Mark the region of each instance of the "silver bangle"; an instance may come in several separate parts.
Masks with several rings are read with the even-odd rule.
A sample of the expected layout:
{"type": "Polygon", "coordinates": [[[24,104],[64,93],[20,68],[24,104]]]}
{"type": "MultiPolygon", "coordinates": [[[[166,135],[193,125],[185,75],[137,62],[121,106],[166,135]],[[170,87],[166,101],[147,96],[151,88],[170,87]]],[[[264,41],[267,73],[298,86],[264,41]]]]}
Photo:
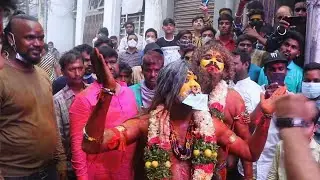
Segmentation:
{"type": "Polygon", "coordinates": [[[279,32],[280,26],[277,26],[277,33],[282,36],[286,34],[287,32],[286,28],[284,32],[285,33],[281,33],[279,32]]]}
{"type": "Polygon", "coordinates": [[[108,88],[106,88],[102,87],[101,90],[101,92],[108,94],[112,96],[115,95],[115,91],[108,88]]]}

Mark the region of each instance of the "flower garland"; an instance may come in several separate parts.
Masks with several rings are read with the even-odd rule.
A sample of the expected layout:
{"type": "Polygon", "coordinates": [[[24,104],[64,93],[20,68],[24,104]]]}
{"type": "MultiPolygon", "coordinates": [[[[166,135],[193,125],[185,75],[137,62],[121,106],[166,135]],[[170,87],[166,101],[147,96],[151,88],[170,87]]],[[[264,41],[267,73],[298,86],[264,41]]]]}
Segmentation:
{"type": "Polygon", "coordinates": [[[228,84],[223,80],[221,80],[217,85],[214,90],[210,93],[209,98],[209,108],[212,115],[212,116],[216,117],[222,121],[224,120],[224,110],[226,103],[226,99],[228,91],[228,84]]]}
{"type": "MultiPolygon", "coordinates": [[[[148,139],[148,143],[145,149],[144,159],[145,161],[145,167],[148,179],[155,179],[160,180],[169,179],[172,177],[170,156],[169,152],[172,152],[170,145],[170,116],[169,112],[165,110],[163,106],[158,106],[155,110],[151,112],[151,116],[149,120],[148,139]]],[[[195,111],[193,115],[194,123],[195,127],[193,133],[193,143],[192,170],[193,170],[192,177],[193,180],[211,180],[217,160],[217,151],[218,147],[216,143],[215,129],[210,112],[203,111],[195,111]]]]}

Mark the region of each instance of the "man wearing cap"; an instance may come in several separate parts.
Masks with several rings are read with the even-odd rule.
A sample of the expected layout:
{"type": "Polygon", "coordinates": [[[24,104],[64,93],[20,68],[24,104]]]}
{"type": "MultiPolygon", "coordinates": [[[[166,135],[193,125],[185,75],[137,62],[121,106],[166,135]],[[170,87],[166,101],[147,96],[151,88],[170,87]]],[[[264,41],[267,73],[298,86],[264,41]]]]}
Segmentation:
{"type": "MultiPolygon", "coordinates": [[[[288,62],[284,55],[277,51],[272,53],[267,53],[264,60],[264,67],[263,69],[266,75],[267,83],[261,86],[261,89],[264,93],[265,98],[268,100],[271,96],[277,89],[281,88],[285,90],[284,78],[286,77],[288,71],[287,70],[288,62]]],[[[276,127],[275,122],[275,118],[272,118],[268,132],[267,140],[264,149],[257,162],[253,164],[254,174],[254,179],[261,180],[266,180],[269,171],[272,165],[274,155],[275,155],[276,146],[280,140],[279,135],[279,131],[276,127]]],[[[238,163],[238,169],[239,173],[243,175],[243,169],[241,163],[238,163]]],[[[252,113],[250,117],[254,117],[254,114],[257,108],[252,113]]],[[[288,90],[287,92],[284,94],[288,94],[288,90]]]]}
{"type": "MultiPolygon", "coordinates": [[[[300,39],[296,35],[296,33],[289,33],[289,35],[286,39],[281,45],[280,49],[278,50],[276,54],[279,54],[279,51],[283,54],[282,56],[271,56],[267,56],[267,61],[276,61],[278,60],[287,62],[287,74],[285,78],[285,83],[287,87],[290,92],[297,93],[301,92],[301,87],[303,76],[303,71],[294,61],[295,58],[299,57],[300,53],[300,44],[303,44],[303,40],[297,40],[300,39]]],[[[258,83],[260,85],[267,84],[268,80],[263,69],[262,67],[262,69],[259,76],[258,83]]],[[[266,62],[263,64],[267,64],[266,60],[263,60],[266,62]]]]}
{"type": "Polygon", "coordinates": [[[152,100],[154,96],[156,83],[159,71],[163,67],[164,63],[164,58],[162,54],[161,48],[154,43],[149,43],[145,48],[144,52],[145,54],[142,59],[142,73],[145,79],[139,83],[130,87],[133,91],[134,92],[139,111],[142,112],[146,109],[150,107],[152,100]]]}

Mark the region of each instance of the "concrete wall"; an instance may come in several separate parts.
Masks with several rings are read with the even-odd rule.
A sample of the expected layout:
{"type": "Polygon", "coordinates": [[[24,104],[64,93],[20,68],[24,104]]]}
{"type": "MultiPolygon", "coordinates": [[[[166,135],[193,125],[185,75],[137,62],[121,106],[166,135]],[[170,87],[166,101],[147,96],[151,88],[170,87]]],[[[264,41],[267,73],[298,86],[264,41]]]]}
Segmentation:
{"type": "Polygon", "coordinates": [[[109,35],[111,36],[114,35],[119,36],[120,32],[120,27],[121,9],[121,0],[105,0],[104,5],[104,12],[103,27],[107,27],[109,31],[109,35]]]}
{"type": "Polygon", "coordinates": [[[235,14],[237,5],[239,2],[239,0],[224,0],[226,1],[219,0],[215,0],[214,19],[213,17],[213,27],[216,29],[218,29],[218,25],[219,11],[222,8],[229,8],[233,10],[233,14],[234,12],[235,14]]]}
{"type": "Polygon", "coordinates": [[[57,49],[58,49],[60,53],[67,51],[74,47],[75,25],[73,11],[72,13],[73,7],[73,1],[69,0],[51,0],[51,2],[48,10],[47,31],[47,42],[52,41],[57,49]]]}

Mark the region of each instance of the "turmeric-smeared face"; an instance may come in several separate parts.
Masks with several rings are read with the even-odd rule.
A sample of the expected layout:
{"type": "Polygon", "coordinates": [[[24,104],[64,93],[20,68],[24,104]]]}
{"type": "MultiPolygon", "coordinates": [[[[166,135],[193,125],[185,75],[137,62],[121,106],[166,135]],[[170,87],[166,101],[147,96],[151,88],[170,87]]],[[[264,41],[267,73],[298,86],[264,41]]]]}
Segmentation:
{"type": "Polygon", "coordinates": [[[219,73],[223,72],[224,68],[225,65],[221,53],[217,51],[210,50],[206,52],[206,53],[201,60],[200,63],[201,68],[205,70],[210,73],[211,72],[215,73],[219,73]]]}
{"type": "Polygon", "coordinates": [[[196,80],[197,80],[197,78],[192,71],[189,71],[187,76],[186,81],[180,90],[179,96],[181,100],[184,100],[188,95],[192,93],[195,94],[201,93],[201,88],[199,84],[196,80]]]}

